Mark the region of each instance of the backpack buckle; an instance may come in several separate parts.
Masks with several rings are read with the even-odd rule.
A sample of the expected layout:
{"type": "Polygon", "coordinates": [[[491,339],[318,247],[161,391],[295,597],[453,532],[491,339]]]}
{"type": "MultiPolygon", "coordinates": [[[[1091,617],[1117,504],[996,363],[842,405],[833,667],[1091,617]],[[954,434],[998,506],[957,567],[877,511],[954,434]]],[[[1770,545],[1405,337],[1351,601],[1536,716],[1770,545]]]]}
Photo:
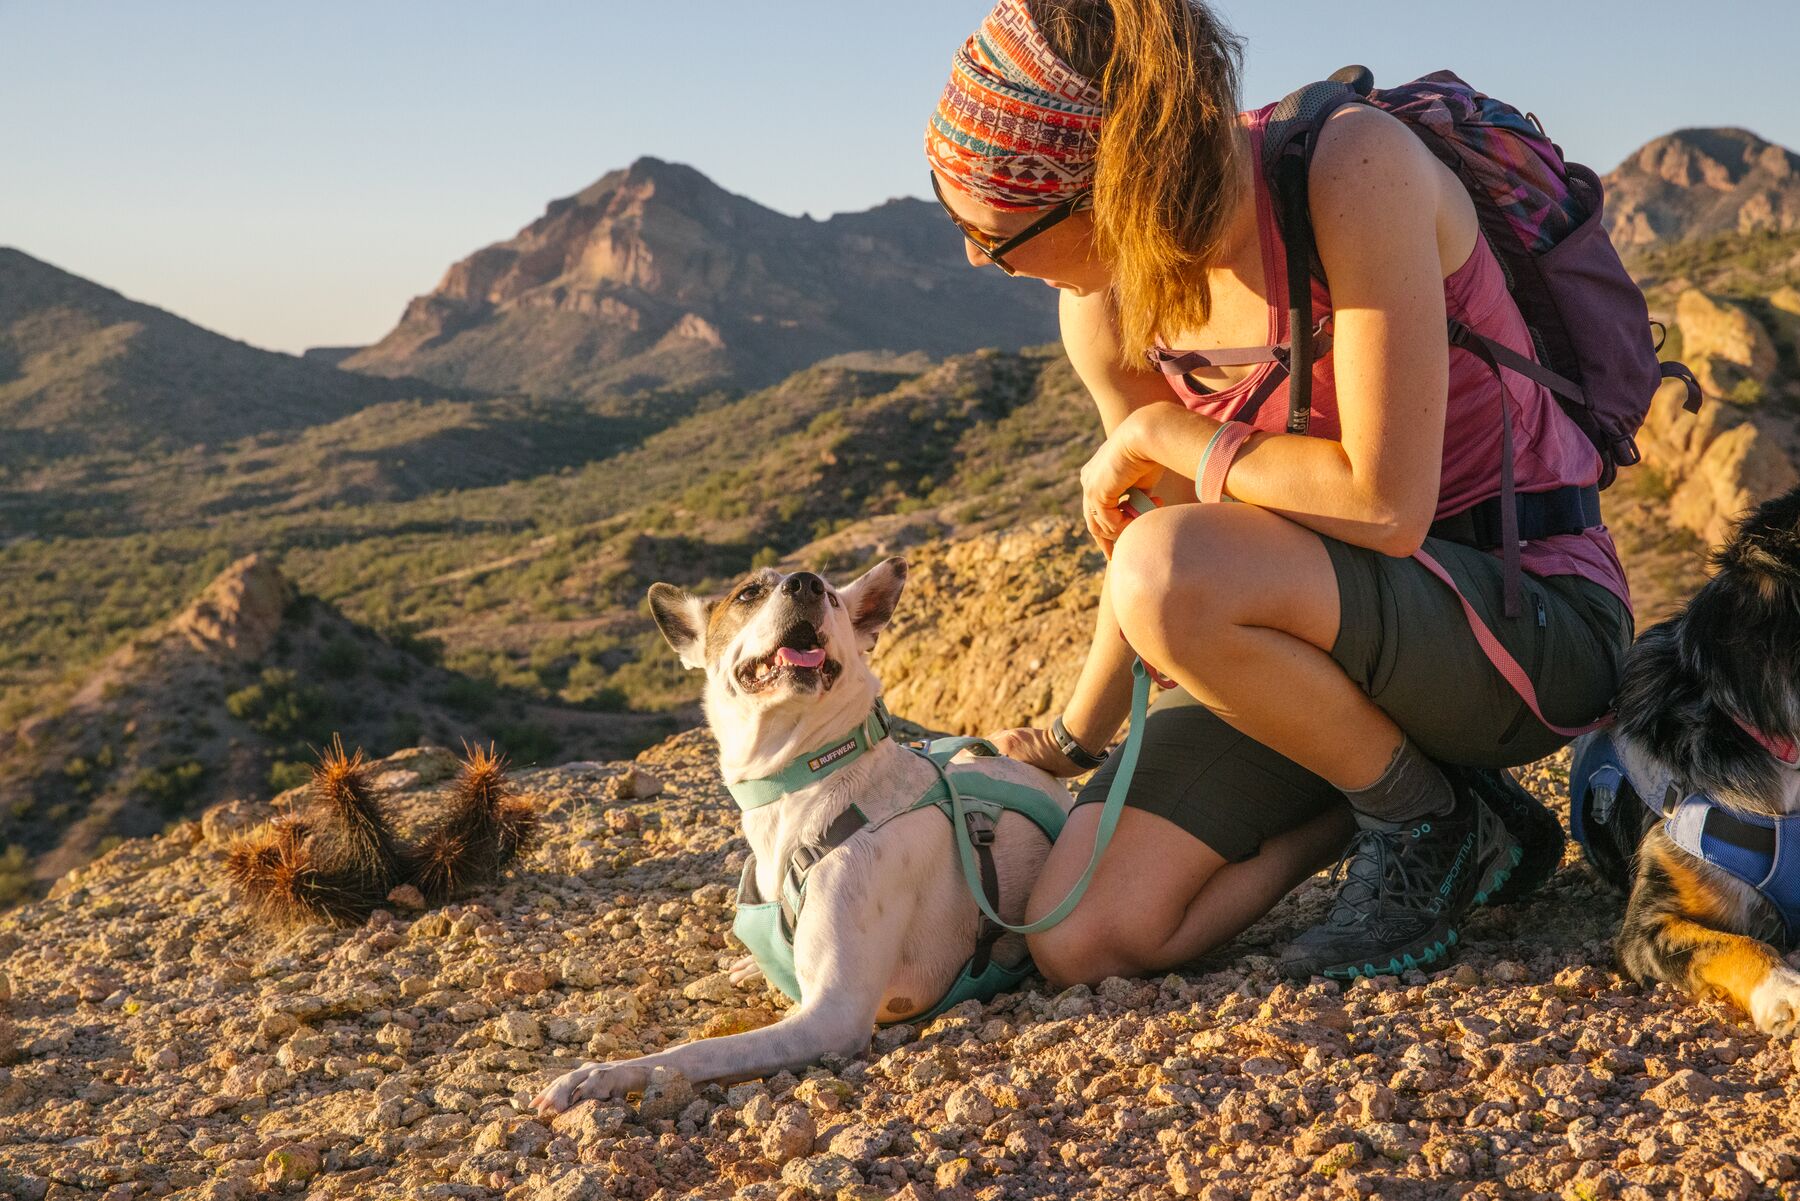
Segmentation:
{"type": "Polygon", "coordinates": [[[996,838],[996,826],[990,815],[978,811],[970,810],[965,812],[965,824],[968,830],[973,844],[978,847],[992,847],[996,838]]]}

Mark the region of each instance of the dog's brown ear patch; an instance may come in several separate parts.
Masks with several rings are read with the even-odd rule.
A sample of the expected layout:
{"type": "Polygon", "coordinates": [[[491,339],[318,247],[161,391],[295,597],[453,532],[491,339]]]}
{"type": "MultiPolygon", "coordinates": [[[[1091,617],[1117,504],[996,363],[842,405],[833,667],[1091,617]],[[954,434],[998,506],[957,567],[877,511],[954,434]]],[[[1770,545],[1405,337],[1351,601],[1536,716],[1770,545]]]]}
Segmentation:
{"type": "Polygon", "coordinates": [[[704,601],[671,584],[659,582],[649,588],[648,597],[653,616],[659,629],[685,667],[701,670],[705,666],[703,636],[707,623],[707,606],[704,601]]]}

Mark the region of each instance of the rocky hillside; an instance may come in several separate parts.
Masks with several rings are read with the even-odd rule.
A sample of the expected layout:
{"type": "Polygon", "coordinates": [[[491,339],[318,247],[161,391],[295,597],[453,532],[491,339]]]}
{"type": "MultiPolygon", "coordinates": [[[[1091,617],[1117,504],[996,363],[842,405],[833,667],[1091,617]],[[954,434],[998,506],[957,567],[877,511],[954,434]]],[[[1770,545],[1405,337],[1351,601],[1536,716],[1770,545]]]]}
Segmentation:
{"type": "Polygon", "coordinates": [[[1800,228],[1800,155],[1737,127],[1683,129],[1653,140],[1604,178],[1607,197],[1606,223],[1616,245],[1625,252],[1659,243],[1706,238],[1720,234],[1765,231],[1783,232],[1800,228]]]}
{"type": "Polygon", "coordinates": [[[162,310],[135,301],[8,247],[0,247],[0,423],[8,432],[0,444],[0,468],[103,450],[134,452],[221,443],[254,434],[324,423],[372,404],[422,393],[417,381],[379,380],[338,371],[327,365],[257,349],[210,332],[162,310]]]}
{"type": "MultiPolygon", "coordinates": [[[[646,1201],[653,1197],[780,1199],[1245,1198],[1778,1198],[1800,1177],[1800,1073],[1791,1044],[1759,1036],[1724,1008],[1626,984],[1612,969],[1607,944],[1620,907],[1574,859],[1529,903],[1478,914],[1451,969],[1340,987],[1279,983],[1271,956],[1325,906],[1324,882],[1311,883],[1214,958],[1164,978],[1050,992],[1042,985],[877,1035],[866,1053],[731,1088],[666,1079],[630,1103],[584,1103],[550,1123],[523,1107],[541,1084],[587,1057],[613,1058],[774,1021],[785,1003],[758,987],[731,986],[730,896],[744,850],[705,735],[690,732],[625,763],[579,763],[519,777],[546,815],[543,845],[502,887],[437,912],[384,911],[359,929],[307,928],[276,938],[249,926],[220,883],[224,846],[270,806],[228,805],[153,839],[131,840],[60,884],[51,897],[0,917],[0,1190],[27,1200],[164,1196],[203,1201],[260,1197],[646,1201]]],[[[416,751],[377,766],[387,802],[416,815],[450,764],[443,753],[416,751]]],[[[1527,782],[1554,799],[1563,791],[1554,762],[1527,782]]]]}
{"type": "Polygon", "coordinates": [[[723,190],[693,168],[644,158],[547,207],[545,214],[508,240],[484,248],[451,267],[435,290],[410,302],[398,326],[377,344],[343,360],[344,367],[372,374],[405,374],[476,389],[568,396],[635,390],[650,385],[724,380],[739,388],[762,386],[836,353],[875,350],[945,354],[994,345],[1011,349],[1055,336],[1055,301],[1048,291],[967,266],[957,233],[934,205],[908,198],[831,219],[790,218],[723,190]]]}
{"type": "MultiPolygon", "coordinates": [[[[74,691],[13,728],[0,728],[0,841],[32,857],[31,874],[46,883],[122,838],[150,833],[218,798],[262,794],[304,778],[315,749],[340,732],[349,743],[382,752],[428,739],[440,745],[495,738],[527,763],[560,746],[618,753],[639,748],[670,728],[659,719],[589,713],[531,704],[445,670],[349,621],[328,604],[300,593],[266,557],[252,556],[235,563],[167,623],[141,634],[100,663],[74,691]]],[[[0,882],[9,892],[20,884],[10,876],[0,882]]]]}

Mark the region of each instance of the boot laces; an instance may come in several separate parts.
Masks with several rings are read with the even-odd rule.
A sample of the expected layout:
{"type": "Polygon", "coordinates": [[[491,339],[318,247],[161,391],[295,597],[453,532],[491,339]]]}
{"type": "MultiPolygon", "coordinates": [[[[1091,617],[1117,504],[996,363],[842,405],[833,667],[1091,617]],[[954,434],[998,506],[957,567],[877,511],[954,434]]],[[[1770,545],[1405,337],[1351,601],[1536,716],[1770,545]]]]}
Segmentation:
{"type": "Polygon", "coordinates": [[[1397,845],[1401,832],[1369,828],[1359,831],[1349,843],[1331,873],[1330,882],[1334,887],[1342,879],[1344,883],[1328,919],[1331,924],[1342,926],[1362,924],[1395,903],[1407,908],[1404,900],[1415,893],[1430,893],[1431,885],[1422,865],[1414,861],[1419,857],[1400,853],[1397,845]]]}

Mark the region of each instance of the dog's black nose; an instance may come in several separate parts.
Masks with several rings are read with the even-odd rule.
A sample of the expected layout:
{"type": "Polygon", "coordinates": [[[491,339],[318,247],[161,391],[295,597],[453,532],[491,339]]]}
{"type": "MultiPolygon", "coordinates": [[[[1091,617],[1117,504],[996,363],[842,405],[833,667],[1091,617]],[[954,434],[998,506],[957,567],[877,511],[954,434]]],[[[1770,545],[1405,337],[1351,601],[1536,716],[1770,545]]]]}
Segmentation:
{"type": "Polygon", "coordinates": [[[825,587],[823,580],[815,574],[808,572],[799,572],[786,577],[779,587],[783,594],[796,597],[810,596],[816,598],[824,595],[825,587]]]}

